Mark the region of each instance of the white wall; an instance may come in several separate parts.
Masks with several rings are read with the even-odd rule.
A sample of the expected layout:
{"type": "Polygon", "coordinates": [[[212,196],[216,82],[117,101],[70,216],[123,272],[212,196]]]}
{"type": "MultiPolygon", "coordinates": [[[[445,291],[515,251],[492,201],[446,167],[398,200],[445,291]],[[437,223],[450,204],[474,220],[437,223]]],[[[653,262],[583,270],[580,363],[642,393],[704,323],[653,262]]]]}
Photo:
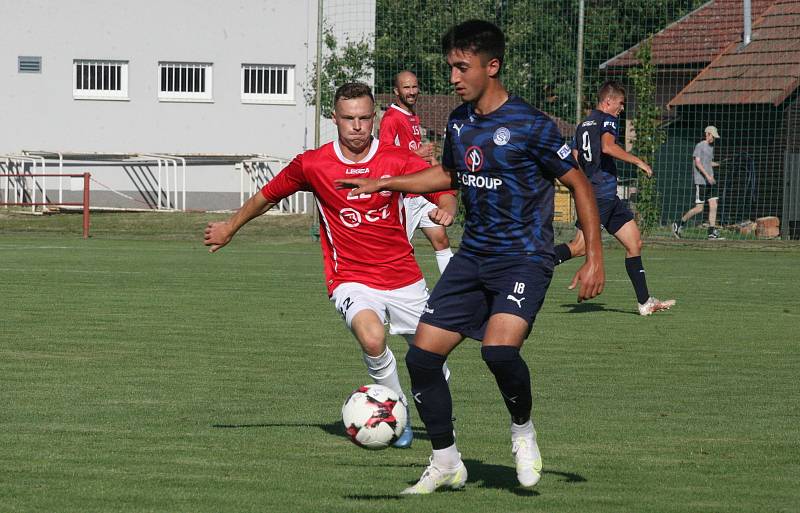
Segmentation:
{"type": "Polygon", "coordinates": [[[295,86],[296,105],[265,105],[243,104],[240,99],[240,67],[242,63],[294,64],[297,83],[306,81],[306,64],[315,50],[316,4],[313,0],[285,1],[247,0],[136,0],[38,0],[34,2],[0,1],[0,18],[5,26],[0,34],[0,85],[0,153],[28,149],[122,152],[223,153],[267,153],[287,156],[301,151],[306,141],[306,130],[313,120],[304,104],[300,85],[295,86]],[[72,59],[96,59],[129,60],[129,101],[74,100],[72,94],[72,59]],[[158,60],[213,62],[213,103],[176,103],[158,102],[158,60]],[[42,74],[17,73],[18,55],[42,56],[42,74]]]}

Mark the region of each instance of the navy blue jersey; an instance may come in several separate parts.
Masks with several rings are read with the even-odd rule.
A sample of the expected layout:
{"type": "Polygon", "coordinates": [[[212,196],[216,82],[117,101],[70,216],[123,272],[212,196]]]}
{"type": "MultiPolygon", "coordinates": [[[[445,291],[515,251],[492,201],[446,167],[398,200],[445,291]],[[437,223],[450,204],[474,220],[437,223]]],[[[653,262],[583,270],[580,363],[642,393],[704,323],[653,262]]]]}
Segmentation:
{"type": "Polygon", "coordinates": [[[596,197],[609,199],[617,197],[617,169],[614,159],[610,156],[602,153],[602,134],[607,133],[612,134],[616,143],[618,136],[619,119],[614,116],[594,109],[590,114],[577,128],[573,145],[578,153],[578,161],[582,169],[592,184],[596,197]]]}
{"type": "Polygon", "coordinates": [[[501,107],[485,116],[475,113],[472,104],[466,103],[454,110],[448,120],[442,162],[445,168],[456,170],[466,214],[461,249],[483,255],[553,255],[554,179],[577,167],[568,146],[564,144],[555,123],[547,116],[513,94],[501,107]]]}

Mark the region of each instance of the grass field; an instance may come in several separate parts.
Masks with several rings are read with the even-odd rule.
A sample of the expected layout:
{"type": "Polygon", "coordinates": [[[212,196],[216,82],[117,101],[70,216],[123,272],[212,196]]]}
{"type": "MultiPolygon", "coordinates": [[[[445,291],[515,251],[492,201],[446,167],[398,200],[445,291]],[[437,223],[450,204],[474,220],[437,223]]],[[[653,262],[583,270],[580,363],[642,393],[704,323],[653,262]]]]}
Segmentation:
{"type": "MultiPolygon", "coordinates": [[[[0,216],[0,265],[3,303],[0,307],[0,511],[339,512],[792,512],[800,510],[800,308],[797,273],[800,251],[797,245],[652,244],[644,258],[652,293],[679,299],[674,310],[647,318],[638,317],[619,249],[606,250],[607,291],[595,301],[578,305],[566,287],[578,262],[559,267],[524,354],[533,372],[535,418],[546,470],[535,492],[517,488],[510,450],[507,413],[474,341],[466,341],[450,357],[458,442],[471,477],[465,490],[403,499],[396,494],[422,474],[430,449],[421,429],[412,449],[368,452],[345,440],[340,421],[340,404],[352,389],[368,380],[356,345],[325,296],[318,247],[308,239],[306,219],[268,217],[247,227],[232,245],[211,256],[199,242],[207,215],[93,215],[93,238],[80,240],[80,216],[0,216]]],[[[420,245],[417,255],[426,274],[435,282],[435,265],[430,249],[420,245]]],[[[390,342],[399,359],[406,353],[403,340],[395,337],[390,342]]]]}

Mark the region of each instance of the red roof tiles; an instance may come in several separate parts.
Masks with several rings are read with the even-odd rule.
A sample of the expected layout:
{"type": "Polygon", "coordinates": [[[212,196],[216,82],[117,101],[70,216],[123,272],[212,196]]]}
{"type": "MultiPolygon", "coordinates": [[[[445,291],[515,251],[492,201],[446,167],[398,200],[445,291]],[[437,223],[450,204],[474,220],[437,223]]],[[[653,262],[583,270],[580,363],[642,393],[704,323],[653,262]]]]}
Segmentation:
{"type": "MultiPolygon", "coordinates": [[[[652,60],[657,65],[704,64],[710,62],[730,44],[740,40],[743,29],[743,0],[714,0],[706,4],[655,34],[652,41],[652,60]]],[[[639,45],[637,45],[600,65],[601,69],[617,67],[626,67],[638,64],[635,53],[639,45]]],[[[756,20],[775,0],[752,0],[751,7],[752,18],[756,20]]]]}
{"type": "Polygon", "coordinates": [[[800,84],[800,0],[776,0],[753,24],[751,43],[743,47],[739,39],[730,45],[670,102],[669,106],[703,104],[767,104],[780,105],[800,84]]]}

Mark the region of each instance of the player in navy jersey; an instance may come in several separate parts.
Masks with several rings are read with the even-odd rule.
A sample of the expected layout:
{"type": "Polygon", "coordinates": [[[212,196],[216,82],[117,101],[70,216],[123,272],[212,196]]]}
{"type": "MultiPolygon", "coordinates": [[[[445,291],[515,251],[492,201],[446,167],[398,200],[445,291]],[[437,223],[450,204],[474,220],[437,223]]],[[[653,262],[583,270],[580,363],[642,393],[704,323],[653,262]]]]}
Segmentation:
{"type": "Polygon", "coordinates": [[[355,188],[353,194],[384,190],[417,193],[447,189],[458,184],[465,207],[465,231],[459,252],[453,257],[431,295],[406,358],[412,386],[413,397],[434,449],[429,465],[417,483],[402,492],[406,494],[428,494],[441,487],[462,488],[468,476],[455,442],[452,419],[452,397],[441,370],[449,353],[467,336],[482,341],[481,354],[496,381],[511,417],[512,453],[515,457],[518,480],[524,486],[534,486],[541,478],[542,462],[531,417],[532,399],[529,370],[519,351],[542,304],[553,273],[553,247],[554,181],[556,177],[574,192],[578,214],[583,223],[587,248],[586,262],[576,273],[572,286],[580,282],[578,300],[593,298],[603,290],[604,278],[597,209],[588,180],[577,167],[570,150],[562,141],[553,120],[504,89],[499,77],[505,50],[504,34],[498,27],[485,21],[471,20],[451,28],[442,38],[443,51],[451,71],[450,81],[465,104],[453,111],[448,121],[442,164],[419,172],[415,177],[372,180],[347,178],[338,182],[355,188]]]}
{"type": "MultiPolygon", "coordinates": [[[[641,258],[642,242],[640,232],[632,213],[617,195],[617,172],[615,158],[635,165],[650,178],[653,174],[651,167],[639,158],[618,146],[616,142],[619,136],[619,115],[624,108],[625,91],[622,85],[615,81],[608,81],[601,86],[598,93],[598,103],[585,120],[578,125],[573,143],[573,155],[592,184],[597,201],[601,225],[625,247],[626,253],[625,266],[635,291],[640,315],[646,316],[658,311],[667,310],[675,304],[674,300],[662,301],[650,295],[641,258]]],[[[576,224],[578,230],[573,240],[566,244],[561,244],[555,247],[557,265],[585,253],[584,234],[579,220],[576,224]]]]}

